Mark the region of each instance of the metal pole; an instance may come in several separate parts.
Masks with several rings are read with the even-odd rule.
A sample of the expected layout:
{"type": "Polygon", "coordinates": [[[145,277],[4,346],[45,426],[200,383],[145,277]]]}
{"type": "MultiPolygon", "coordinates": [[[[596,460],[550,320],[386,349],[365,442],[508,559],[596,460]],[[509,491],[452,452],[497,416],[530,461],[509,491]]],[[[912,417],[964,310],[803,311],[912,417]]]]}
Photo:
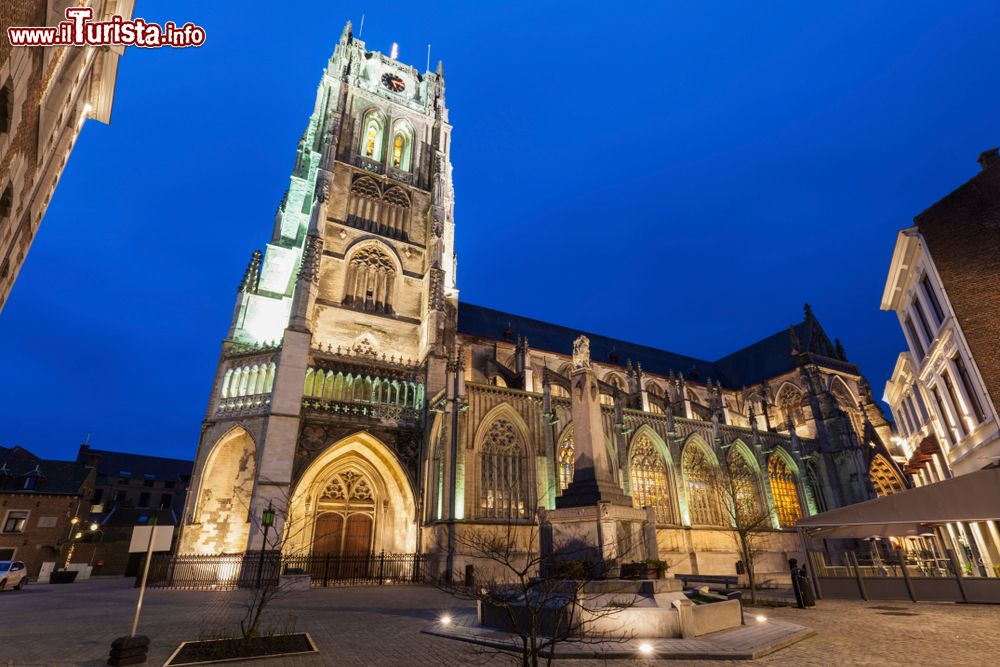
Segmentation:
{"type": "Polygon", "coordinates": [[[257,578],[257,588],[261,588],[263,563],[267,537],[269,528],[269,525],[265,523],[261,548],[259,556],[259,560],[257,578]]]}
{"type": "Polygon", "coordinates": [[[145,592],[153,549],[153,539],[157,520],[155,517],[151,520],[150,527],[150,535],[146,555],[146,559],[140,587],[140,591],[135,614],[131,630],[130,637],[135,637],[136,633],[145,592]]]}

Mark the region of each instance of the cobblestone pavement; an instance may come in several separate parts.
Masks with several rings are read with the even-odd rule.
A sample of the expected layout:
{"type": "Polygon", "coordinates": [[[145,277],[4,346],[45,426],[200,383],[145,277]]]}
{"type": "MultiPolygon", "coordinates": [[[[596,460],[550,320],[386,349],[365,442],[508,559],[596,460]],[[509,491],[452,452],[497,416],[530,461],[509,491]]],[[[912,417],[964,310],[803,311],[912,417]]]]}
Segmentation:
{"type": "MultiPolygon", "coordinates": [[[[821,601],[818,608],[807,610],[784,608],[758,610],[769,617],[787,620],[814,628],[818,635],[757,661],[761,665],[803,666],[870,665],[977,665],[1000,664],[995,647],[1000,644],[1000,607],[926,603],[821,601]]],[[[439,665],[510,664],[504,656],[484,656],[476,646],[419,632],[444,611],[466,608],[435,589],[418,586],[323,588],[289,595],[273,603],[266,625],[310,632],[320,649],[320,654],[247,663],[259,667],[342,665],[439,665]]],[[[111,640],[129,631],[137,593],[128,580],[100,580],[66,585],[30,585],[23,590],[0,593],[0,665],[104,666],[111,640]]],[[[230,634],[237,630],[240,593],[152,590],[147,593],[140,630],[154,641],[148,665],[161,665],[181,641],[230,634]]],[[[564,661],[573,667],[641,665],[649,661],[611,660],[564,661]]],[[[728,665],[733,662],[670,662],[663,665],[728,665]]]]}

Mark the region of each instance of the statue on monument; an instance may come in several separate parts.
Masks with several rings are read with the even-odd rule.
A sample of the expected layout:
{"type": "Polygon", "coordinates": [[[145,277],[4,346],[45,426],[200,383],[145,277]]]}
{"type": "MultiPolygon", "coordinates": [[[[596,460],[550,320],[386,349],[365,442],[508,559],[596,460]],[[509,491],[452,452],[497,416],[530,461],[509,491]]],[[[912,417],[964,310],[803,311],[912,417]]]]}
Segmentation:
{"type": "Polygon", "coordinates": [[[582,335],[574,340],[573,349],[573,369],[590,368],[591,364],[590,349],[590,344],[589,340],[586,336],[582,335]]]}

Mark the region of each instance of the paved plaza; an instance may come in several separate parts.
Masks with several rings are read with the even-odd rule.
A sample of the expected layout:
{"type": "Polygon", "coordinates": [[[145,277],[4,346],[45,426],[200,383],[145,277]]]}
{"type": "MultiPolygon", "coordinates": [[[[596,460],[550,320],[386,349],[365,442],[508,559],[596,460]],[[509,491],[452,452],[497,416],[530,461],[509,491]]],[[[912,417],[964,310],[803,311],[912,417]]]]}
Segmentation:
{"type": "MultiPolygon", "coordinates": [[[[468,603],[457,603],[433,588],[418,586],[328,588],[290,594],[272,604],[269,624],[312,633],[320,654],[249,662],[259,667],[339,665],[450,665],[507,664],[503,657],[485,656],[473,645],[420,633],[442,613],[468,611],[468,603]]],[[[985,665],[1000,640],[1000,607],[928,603],[823,601],[811,611],[783,608],[756,610],[771,618],[813,627],[817,635],[752,663],[763,665],[807,666],[862,665],[985,665]]],[[[0,593],[0,665],[104,666],[111,639],[128,632],[137,592],[128,580],[115,579],[63,585],[30,585],[22,591],[0,593]]],[[[232,634],[237,628],[239,593],[153,590],[148,591],[140,631],[153,638],[149,665],[161,665],[181,641],[232,634]]],[[[563,660],[572,667],[651,664],[646,660],[563,660]]],[[[664,665],[733,665],[732,661],[663,661],[664,665]]]]}

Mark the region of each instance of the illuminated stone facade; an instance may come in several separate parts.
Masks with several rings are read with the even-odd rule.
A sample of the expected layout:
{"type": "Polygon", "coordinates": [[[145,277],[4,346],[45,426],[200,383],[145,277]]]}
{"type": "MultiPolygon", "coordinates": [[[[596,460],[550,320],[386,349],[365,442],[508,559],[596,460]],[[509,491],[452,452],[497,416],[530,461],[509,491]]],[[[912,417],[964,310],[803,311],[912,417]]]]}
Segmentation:
{"type": "MultiPolygon", "coordinates": [[[[120,48],[72,47],[12,48],[5,33],[0,42],[0,312],[6,302],[35,236],[84,121],[90,117],[108,124],[110,119],[120,48]]],[[[64,8],[78,4],[67,0],[41,2],[26,0],[7,0],[0,12],[0,23],[5,31],[8,26],[53,26],[65,19],[64,8]]],[[[134,0],[95,0],[87,4],[94,9],[94,20],[107,20],[112,14],[131,19],[134,0]]]]}
{"type": "MultiPolygon", "coordinates": [[[[799,544],[789,524],[797,516],[875,496],[867,471],[890,432],[864,380],[807,307],[803,321],[714,363],[680,355],[581,332],[459,302],[455,274],[451,139],[442,67],[423,73],[365,47],[347,25],[327,67],[266,252],[253,252],[238,292],[232,325],[223,348],[204,425],[181,540],[181,553],[217,553],[260,547],[259,516],[269,503],[278,508],[285,551],[297,553],[421,552],[441,568],[455,532],[486,523],[532,524],[541,509],[554,510],[579,469],[580,418],[587,418],[587,447],[607,454],[605,494],[652,508],[660,554],[681,571],[732,572],[736,555],[716,499],[698,481],[719,465],[746,470],[745,498],[769,510],[771,535],[763,571],[780,573],[799,544]],[[595,395],[584,405],[570,396],[571,369],[586,355],[595,395]],[[236,440],[243,443],[241,465],[219,465],[215,452],[236,440]]],[[[462,568],[462,554],[456,554],[451,567],[462,568]]]]}

